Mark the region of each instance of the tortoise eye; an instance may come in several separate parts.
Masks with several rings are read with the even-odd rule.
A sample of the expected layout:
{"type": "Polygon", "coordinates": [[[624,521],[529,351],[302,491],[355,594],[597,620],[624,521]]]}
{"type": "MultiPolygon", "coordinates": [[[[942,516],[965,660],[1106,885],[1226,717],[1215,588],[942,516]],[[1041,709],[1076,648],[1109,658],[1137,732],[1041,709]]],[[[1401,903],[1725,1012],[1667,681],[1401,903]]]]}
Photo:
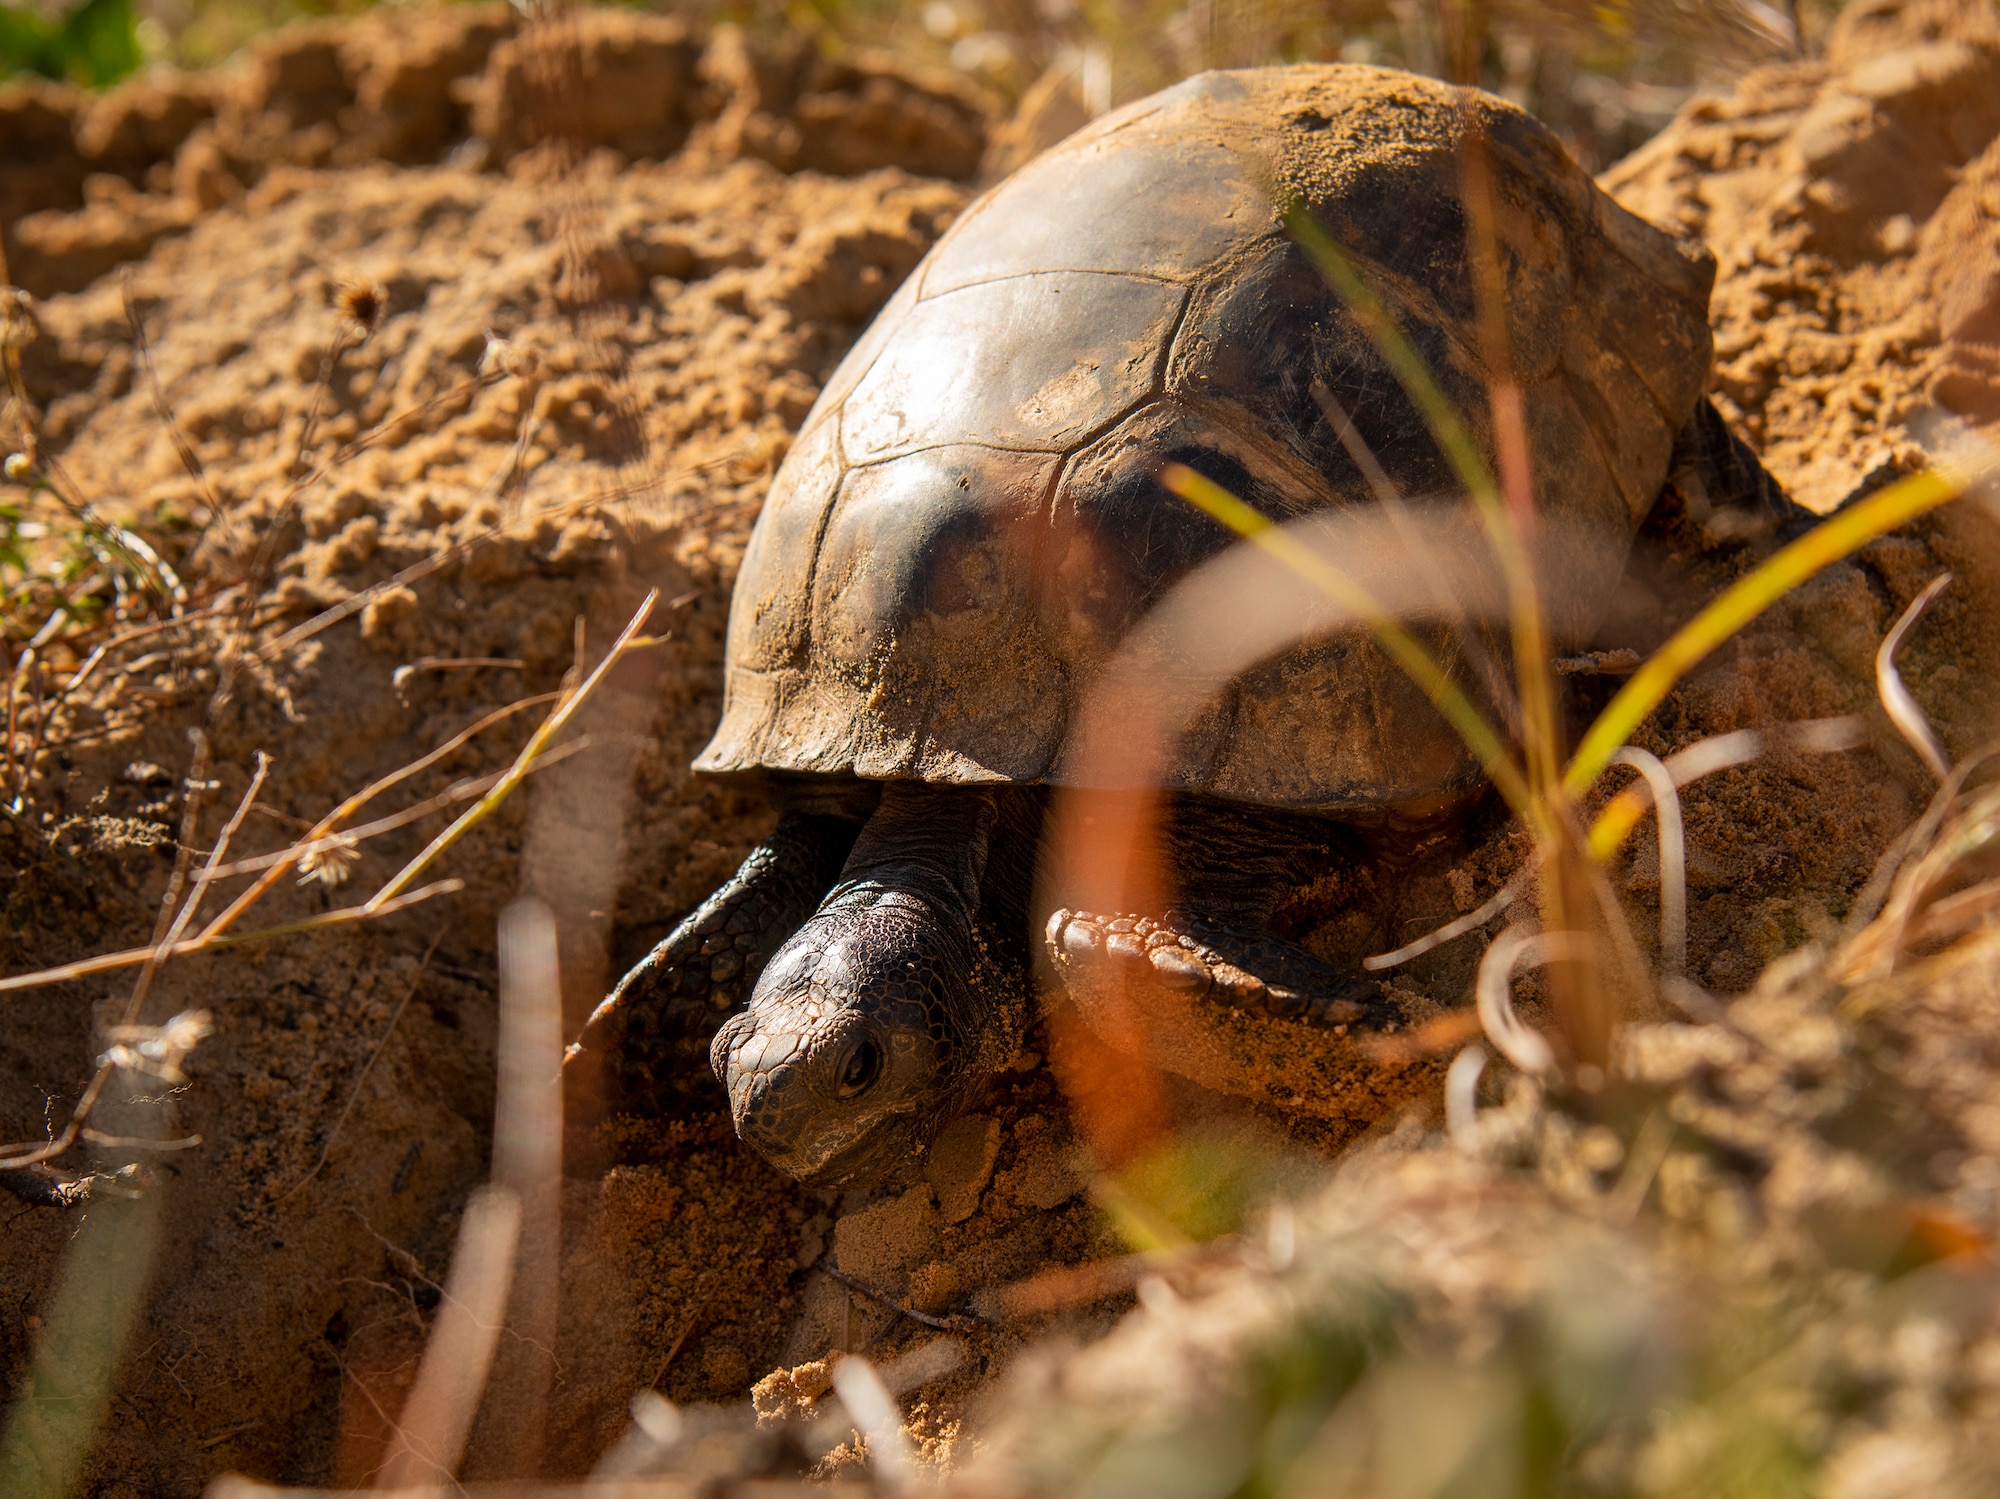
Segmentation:
{"type": "Polygon", "coordinates": [[[838,1092],[842,1099],[855,1097],[867,1090],[878,1077],[882,1066],[882,1050],[876,1042],[870,1039],[863,1039],[848,1056],[840,1077],[838,1092]]]}

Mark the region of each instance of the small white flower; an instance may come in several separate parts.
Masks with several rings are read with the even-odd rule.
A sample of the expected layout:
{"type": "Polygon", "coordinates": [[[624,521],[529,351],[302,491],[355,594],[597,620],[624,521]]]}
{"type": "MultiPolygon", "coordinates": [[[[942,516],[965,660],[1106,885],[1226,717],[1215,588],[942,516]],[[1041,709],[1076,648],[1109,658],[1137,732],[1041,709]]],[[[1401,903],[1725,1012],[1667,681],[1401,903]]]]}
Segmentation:
{"type": "Polygon", "coordinates": [[[355,839],[345,834],[338,834],[319,841],[308,848],[299,860],[300,875],[298,883],[303,885],[317,881],[332,889],[344,883],[362,859],[362,853],[355,839]]]}

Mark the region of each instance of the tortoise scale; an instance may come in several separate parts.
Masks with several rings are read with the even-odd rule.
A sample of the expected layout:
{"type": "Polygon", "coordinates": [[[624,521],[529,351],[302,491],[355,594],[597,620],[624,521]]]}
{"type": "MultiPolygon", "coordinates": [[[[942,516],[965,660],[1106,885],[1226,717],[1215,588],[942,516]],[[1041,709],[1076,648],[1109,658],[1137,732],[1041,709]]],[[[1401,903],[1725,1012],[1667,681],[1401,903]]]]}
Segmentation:
{"type": "Polygon", "coordinates": [[[1378,68],[1312,65],[1204,74],[1103,118],[986,194],[932,250],[834,372],[781,468],[752,534],[731,603],[723,717],[696,770],[763,779],[784,811],[774,833],[598,1007],[569,1061],[598,1071],[613,1106],[644,1110],[707,1041],[741,1137],[783,1171],[817,1185],[866,1183],[922,1150],[1016,1049],[1027,1014],[1034,943],[1070,988],[1114,978],[1165,1001],[1219,989],[1234,1003],[1312,1025],[1397,1024],[1395,997],[1265,930],[1274,904],[1357,843],[1352,827],[1464,805],[1482,789],[1478,766],[1420,693],[1358,629],[1312,641],[1236,682],[1166,759],[1173,907],[1103,915],[1030,907],[1043,806],[1092,677],[1164,592],[1235,539],[1157,482],[1164,462],[1187,463],[1278,521],[1377,500],[1328,414],[1336,404],[1404,495],[1450,496],[1453,472],[1368,334],[1288,234],[1275,203],[1296,199],[1345,250],[1458,408],[1490,463],[1494,449],[1460,182],[1463,135],[1476,130],[1488,154],[1512,374],[1521,386],[1539,512],[1571,525],[1538,568],[1557,641],[1585,640],[1600,618],[1685,433],[1718,425],[1705,401],[1711,256],[1621,210],[1525,112],[1489,95],[1378,68]]]}

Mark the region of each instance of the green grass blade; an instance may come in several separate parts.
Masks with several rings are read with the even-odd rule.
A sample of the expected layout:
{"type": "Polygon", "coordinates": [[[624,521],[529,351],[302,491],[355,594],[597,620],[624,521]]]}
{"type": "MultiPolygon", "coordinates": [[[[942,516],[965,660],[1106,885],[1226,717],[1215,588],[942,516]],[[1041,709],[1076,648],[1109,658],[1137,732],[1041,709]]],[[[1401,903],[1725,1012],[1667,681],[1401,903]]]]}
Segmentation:
{"type": "Polygon", "coordinates": [[[1694,666],[1788,592],[1824,568],[1898,526],[1965,493],[1979,475],[1933,469],[1905,478],[1843,509],[1786,546],[1717,597],[1655,652],[1625,684],[1587,730],[1564,776],[1563,789],[1573,798],[1585,792],[1637,727],[1694,666]]]}
{"type": "Polygon", "coordinates": [[[1350,259],[1304,205],[1294,200],[1282,210],[1288,231],[1359,322],[1419,412],[1474,503],[1500,565],[1508,591],[1516,680],[1527,719],[1526,737],[1537,786],[1546,792],[1554,781],[1560,754],[1546,666],[1547,648],[1539,592],[1519,524],[1507,506],[1499,484],[1461,416],[1416,349],[1350,259]]]}
{"type": "Polygon", "coordinates": [[[1491,724],[1424,646],[1413,637],[1356,582],[1227,489],[1181,463],[1164,466],[1159,477],[1166,488],[1260,548],[1353,613],[1368,627],[1386,653],[1412,678],[1459,735],[1511,806],[1525,814],[1531,804],[1526,781],[1491,724]]]}
{"type": "Polygon", "coordinates": [[[1431,429],[1431,433],[1476,504],[1497,518],[1502,512],[1499,485],[1453,404],[1439,387],[1426,364],[1346,254],[1302,204],[1294,202],[1284,207],[1283,218],[1290,234],[1353,313],[1431,429]]]}

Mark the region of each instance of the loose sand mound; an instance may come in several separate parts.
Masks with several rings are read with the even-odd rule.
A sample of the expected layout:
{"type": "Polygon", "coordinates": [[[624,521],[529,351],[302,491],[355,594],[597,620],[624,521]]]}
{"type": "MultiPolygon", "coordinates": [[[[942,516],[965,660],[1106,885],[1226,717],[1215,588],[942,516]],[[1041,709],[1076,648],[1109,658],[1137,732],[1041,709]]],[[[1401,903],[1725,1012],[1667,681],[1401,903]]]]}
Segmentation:
{"type": "Polygon", "coordinates": [[[1731,418],[1803,503],[1824,511],[1880,465],[1914,461],[1923,418],[1942,414],[1977,424],[2000,423],[2000,22],[1991,5],[1878,1],[1846,10],[1832,36],[1825,62],[1761,69],[1746,76],[1731,96],[1693,101],[1660,136],[1605,173],[1604,184],[1634,211],[1705,237],[1722,259],[1712,316],[1718,349],[1714,388],[1731,418]]]}
{"type": "MultiPolygon", "coordinates": [[[[270,786],[235,847],[259,853],[500,704],[557,687],[579,651],[594,660],[649,587],[662,589],[670,639],[619,669],[581,724],[593,746],[540,777],[447,857],[463,892],[374,924],[169,964],[147,1005],[153,1019],[199,1004],[215,1017],[172,1121],[203,1144],[150,1165],[163,1214],[150,1287],[95,1468],[100,1493],[193,1494],[216,1471],[352,1483],[369,1475],[434,1311],[458,1212],[490,1154],[496,912],[525,890],[558,912],[571,1029],[616,973],[720,881],[772,821],[759,800],[686,774],[716,717],[727,593],[762,492],[821,382],[870,316],[967,201],[987,105],[964,87],[866,58],[837,65],[640,15],[594,12],[530,39],[503,10],[460,9],[283,32],[232,79],[135,83],[94,104],[46,87],[0,89],[0,193],[15,279],[45,295],[23,369],[49,448],[81,494],[152,538],[212,615],[116,648],[63,710],[5,838],[7,972],[144,942],[173,863],[193,726],[207,732],[216,786],[201,848],[269,751],[270,786]],[[386,299],[365,335],[332,302],[363,281],[386,299]],[[197,481],[176,454],[162,403],[202,465],[197,481]],[[164,401],[134,351],[127,289],[164,401]],[[257,610],[243,651],[233,623],[249,589],[257,610]]],[[[650,1384],[677,1401],[740,1401],[767,1373],[766,1403],[818,1393],[830,1349],[889,1354],[930,1333],[812,1269],[822,1263],[932,1314],[992,1307],[998,1287],[1117,1247],[1083,1188],[1041,1034],[918,1181],[853,1201],[805,1195],[740,1149],[699,1078],[673,1119],[613,1121],[572,1148],[560,1332],[553,1350],[502,1342],[501,1386],[538,1362],[553,1376],[547,1467],[582,1472],[624,1427],[627,1397],[650,1384]]],[[[1718,990],[1745,989],[1766,960],[1831,927],[1928,786],[1875,707],[1870,658],[1885,626],[1943,566],[1962,574],[1906,650],[1905,673],[1955,754],[1987,735],[1980,692],[2000,645],[1982,522],[1957,517],[1881,543],[1830,571],[1675,695],[1642,741],[1660,751],[1753,722],[1859,713],[1874,747],[1835,756],[1774,755],[1692,792],[1693,972],[1718,990]]],[[[1785,478],[1824,503],[1906,447],[1915,406],[1987,337],[1971,279],[1935,293],[1919,271],[1992,223],[1973,168],[1926,206],[1850,215],[1837,249],[1768,206],[1806,115],[1854,74],[1837,62],[1757,75],[1736,99],[1697,109],[1612,181],[1640,209],[1708,231],[1723,251],[1721,392],[1785,478]]],[[[1291,930],[1342,961],[1395,944],[1481,902],[1520,857],[1492,814],[1397,875],[1344,874],[1300,896],[1291,930]]],[[[0,1117],[14,1140],[64,1118],[129,982],[114,975],[6,997],[0,1117]]],[[[1690,493],[1649,529],[1612,645],[1647,645],[1758,549],[1690,493]]],[[[76,1219],[33,1207],[0,1235],[0,1271],[20,1313],[0,1320],[0,1356],[18,1389],[76,1219]]],[[[916,1434],[947,1454],[972,1396],[1047,1317],[971,1331],[967,1365],[916,1394],[916,1434]]],[[[377,885],[436,823],[370,841],[349,885],[282,886],[259,919],[297,918],[377,885]]],[[[531,714],[476,739],[410,788],[411,801],[507,764],[531,714]]],[[[1437,1010],[1462,1003],[1477,943],[1464,941],[1396,978],[1437,1010]]],[[[1279,1087],[1299,1038],[1235,1022],[1244,1056],[1279,1087]]],[[[500,1408],[474,1432],[469,1472],[501,1472],[521,1450],[500,1408]]],[[[1642,835],[1622,870],[1638,926],[1651,923],[1655,855],[1642,835]]],[[[1326,1147],[1367,1121],[1302,1125],[1270,1112],[1246,1123],[1326,1147]]],[[[1952,135],[1940,183],[1986,146],[1972,124],[1952,135]]],[[[1610,692],[1603,679],[1576,678],[1579,715],[1610,692]]],[[[93,645],[55,642],[44,657],[73,667],[93,645]]]]}

